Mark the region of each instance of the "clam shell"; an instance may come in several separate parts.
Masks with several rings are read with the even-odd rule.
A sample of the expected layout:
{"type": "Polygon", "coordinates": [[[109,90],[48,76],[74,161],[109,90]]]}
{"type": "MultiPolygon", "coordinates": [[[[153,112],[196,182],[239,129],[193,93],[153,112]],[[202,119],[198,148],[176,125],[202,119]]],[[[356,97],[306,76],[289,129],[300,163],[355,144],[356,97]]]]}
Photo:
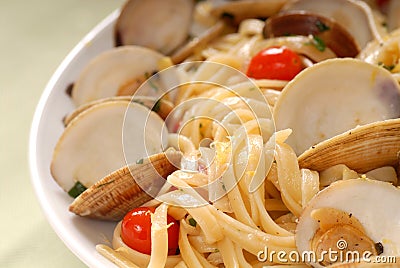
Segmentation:
{"type": "Polygon", "coordinates": [[[337,164],[344,164],[350,168],[360,173],[366,172],[370,170],[384,166],[395,166],[399,164],[400,140],[400,119],[392,119],[390,120],[380,121],[358,127],[324,141],[314,146],[306,151],[298,157],[299,165],[303,168],[308,168],[314,170],[321,171],[337,164]]]}
{"type": "Polygon", "coordinates": [[[150,200],[156,195],[165,181],[166,177],[178,168],[182,153],[174,151],[167,152],[153,155],[134,164],[119,169],[105,177],[93,185],[76,198],[69,208],[70,211],[80,216],[104,220],[119,221],[130,210],[141,205],[150,200]]]}
{"type": "Polygon", "coordinates": [[[67,127],[72,120],[74,119],[83,112],[98,104],[112,101],[116,101],[129,102],[131,98],[131,96],[118,96],[114,97],[104,98],[101,99],[92,101],[81,105],[64,117],[63,122],[65,127],[67,127]]]}
{"type": "MultiPolygon", "coordinates": [[[[79,106],[88,102],[103,98],[121,95],[133,95],[142,84],[155,72],[159,71],[160,63],[165,56],[153,50],[144,47],[134,46],[123,46],[106,51],[98,55],[89,62],[82,71],[74,84],[72,91],[72,98],[75,104],[79,106]]],[[[163,77],[153,77],[152,82],[160,84],[160,89],[155,90],[150,88],[145,93],[160,96],[163,88],[169,89],[171,85],[166,85],[163,77]]],[[[172,85],[176,86],[175,79],[172,85]]],[[[171,76],[173,72],[169,72],[168,75],[171,76]]]]}
{"type": "Polygon", "coordinates": [[[268,38],[280,36],[295,35],[302,35],[307,36],[312,35],[319,38],[339,57],[356,57],[360,51],[360,48],[348,31],[334,20],[320,15],[302,11],[293,11],[289,12],[282,12],[267,19],[264,29],[264,36],[268,38]]]}
{"type": "Polygon", "coordinates": [[[140,0],[130,0],[126,2],[116,23],[115,32],[116,44],[124,46],[127,45],[137,45],[147,47],[159,51],[164,54],[169,54],[183,44],[188,37],[192,19],[192,13],[194,6],[194,0],[148,0],[144,1],[140,0]]]}
{"type": "MultiPolygon", "coordinates": [[[[400,189],[386,182],[375,181],[366,179],[350,179],[335,182],[317,194],[307,205],[300,216],[296,231],[296,245],[299,252],[312,251],[312,245],[311,241],[315,235],[319,227],[319,223],[311,215],[315,209],[324,208],[332,208],[342,211],[358,220],[361,224],[367,237],[376,243],[380,242],[383,247],[383,253],[379,256],[399,256],[400,252],[400,210],[398,204],[400,201],[400,189]]],[[[318,263],[311,262],[312,267],[323,267],[318,263]]],[[[348,241],[343,240],[347,248],[348,241]]]]}
{"type": "Polygon", "coordinates": [[[166,119],[168,115],[173,109],[173,104],[169,101],[162,99],[158,100],[154,98],[145,96],[131,97],[133,96],[117,96],[113,97],[110,97],[97,100],[86,103],[82,105],[77,108],[63,119],[64,126],[68,126],[70,122],[80,114],[85,111],[94,106],[98,104],[115,101],[121,102],[128,102],[126,103],[132,102],[142,104],[148,108],[154,111],[164,120],[166,119]]]}
{"type": "Polygon", "coordinates": [[[164,121],[156,114],[144,106],[137,103],[118,100],[120,101],[101,102],[81,112],[67,126],[57,142],[53,153],[50,170],[55,180],[67,193],[78,180],[84,187],[89,187],[103,177],[129,163],[135,162],[139,158],[162,152],[167,145],[167,131],[164,125],[164,121]],[[144,131],[136,131],[140,128],[144,131]],[[146,133],[153,133],[147,136],[146,133]]]}
{"type": "Polygon", "coordinates": [[[356,59],[348,58],[337,58],[323,61],[305,69],[286,85],[276,103],[274,109],[274,119],[278,130],[291,128],[294,132],[286,141],[298,155],[318,143],[361,125],[384,120],[398,118],[400,117],[400,88],[398,83],[388,71],[378,66],[366,63],[356,59]]]}
{"type": "Polygon", "coordinates": [[[361,48],[365,47],[368,42],[374,39],[378,40],[382,40],[382,36],[384,35],[385,31],[381,25],[379,25],[375,22],[373,14],[370,7],[362,1],[346,0],[325,1],[315,0],[296,0],[290,1],[283,8],[284,11],[288,11],[301,10],[310,12],[334,19],[352,34],[358,44],[361,48]]]}

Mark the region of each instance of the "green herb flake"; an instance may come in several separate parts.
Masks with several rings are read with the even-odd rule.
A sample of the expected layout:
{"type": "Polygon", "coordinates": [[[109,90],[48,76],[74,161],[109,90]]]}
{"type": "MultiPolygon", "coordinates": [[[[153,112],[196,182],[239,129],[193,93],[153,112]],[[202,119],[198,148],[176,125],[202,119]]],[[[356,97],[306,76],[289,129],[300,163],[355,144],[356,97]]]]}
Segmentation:
{"type": "Polygon", "coordinates": [[[330,27],[325,24],[322,22],[318,20],[315,24],[319,31],[320,32],[324,32],[330,30],[330,27]]]}
{"type": "Polygon", "coordinates": [[[198,226],[197,225],[197,223],[195,219],[193,218],[191,218],[188,220],[189,224],[190,225],[194,227],[198,226]]]}
{"type": "Polygon", "coordinates": [[[226,193],[226,187],[224,183],[222,183],[222,188],[226,193]]]}
{"type": "Polygon", "coordinates": [[[381,66],[385,69],[389,71],[392,71],[395,67],[394,63],[393,65],[388,65],[382,64],[379,66],[381,66]]]}
{"type": "Polygon", "coordinates": [[[325,51],[326,47],[326,45],[322,39],[317,36],[313,36],[313,40],[309,43],[312,45],[320,51],[322,52],[325,51]]]}
{"type": "Polygon", "coordinates": [[[78,181],[77,181],[73,187],[68,191],[68,193],[71,197],[75,198],[77,197],[87,189],[83,184],[78,181]]]}
{"type": "Polygon", "coordinates": [[[388,71],[392,71],[395,67],[395,65],[391,65],[389,66],[383,65],[383,68],[387,69],[388,71]]]}
{"type": "Polygon", "coordinates": [[[152,77],[156,75],[157,73],[155,70],[153,73],[145,72],[145,74],[144,75],[151,88],[156,92],[159,90],[158,86],[153,82],[152,77]]]}
{"type": "Polygon", "coordinates": [[[156,92],[158,92],[159,88],[158,87],[152,80],[153,79],[149,79],[148,82],[151,88],[156,92]]]}
{"type": "Polygon", "coordinates": [[[132,101],[130,102],[137,103],[144,106],[144,102],[140,100],[138,100],[132,99],[134,100],[130,100],[132,101]]]}
{"type": "Polygon", "coordinates": [[[152,109],[152,111],[156,112],[157,114],[160,110],[161,104],[161,100],[157,100],[157,101],[154,105],[152,109]]]}
{"type": "Polygon", "coordinates": [[[140,160],[139,158],[136,162],[136,164],[143,164],[143,160],[144,161],[142,157],[140,160]]]}

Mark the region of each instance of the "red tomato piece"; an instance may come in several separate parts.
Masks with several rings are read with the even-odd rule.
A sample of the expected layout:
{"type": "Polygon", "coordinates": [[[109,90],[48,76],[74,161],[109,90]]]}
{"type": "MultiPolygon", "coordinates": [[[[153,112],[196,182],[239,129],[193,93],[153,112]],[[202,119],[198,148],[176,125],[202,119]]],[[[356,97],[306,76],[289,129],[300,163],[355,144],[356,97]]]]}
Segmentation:
{"type": "Polygon", "coordinates": [[[376,4],[380,7],[382,7],[389,4],[390,0],[376,0],[376,4]]]}
{"type": "MultiPolygon", "coordinates": [[[[377,5],[377,6],[381,12],[384,12],[382,13],[387,14],[388,10],[391,0],[377,0],[375,1],[377,5]]],[[[399,0],[395,0],[393,1],[397,1],[399,0]]]]}
{"type": "Polygon", "coordinates": [[[251,59],[247,72],[247,76],[257,79],[266,79],[291,80],[304,68],[299,55],[294,52],[287,47],[281,46],[283,47],[270,47],[263,50],[258,53],[251,59]]]}
{"type": "MultiPolygon", "coordinates": [[[[155,213],[155,208],[151,207],[140,207],[134,209],[127,213],[123,219],[121,226],[121,237],[124,243],[133,249],[145,254],[151,254],[151,213],[155,213]]],[[[167,215],[167,224],[172,224],[168,229],[168,255],[176,255],[178,251],[179,227],[179,222],[177,221],[169,215],[167,215]]]]}

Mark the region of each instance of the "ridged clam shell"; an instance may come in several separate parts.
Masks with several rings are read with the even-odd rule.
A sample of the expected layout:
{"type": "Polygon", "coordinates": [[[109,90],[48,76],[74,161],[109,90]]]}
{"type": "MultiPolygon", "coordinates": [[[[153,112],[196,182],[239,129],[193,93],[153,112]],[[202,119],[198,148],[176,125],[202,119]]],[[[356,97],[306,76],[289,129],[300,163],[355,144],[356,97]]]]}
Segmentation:
{"type": "Polygon", "coordinates": [[[172,151],[165,153],[155,154],[146,159],[141,160],[134,164],[122,168],[110,174],[99,181],[89,188],[76,198],[69,208],[70,211],[78,215],[98,219],[116,221],[121,220],[128,211],[143,204],[152,199],[155,194],[159,191],[167,176],[178,169],[181,156],[181,152],[172,151]],[[147,192],[142,189],[146,188],[147,192]]]}
{"type": "Polygon", "coordinates": [[[298,157],[299,165],[303,168],[308,168],[314,170],[321,171],[337,164],[345,164],[351,169],[361,173],[380,167],[388,165],[395,166],[399,164],[400,141],[400,119],[389,119],[391,120],[380,121],[361,126],[324,141],[310,148],[298,157]]]}

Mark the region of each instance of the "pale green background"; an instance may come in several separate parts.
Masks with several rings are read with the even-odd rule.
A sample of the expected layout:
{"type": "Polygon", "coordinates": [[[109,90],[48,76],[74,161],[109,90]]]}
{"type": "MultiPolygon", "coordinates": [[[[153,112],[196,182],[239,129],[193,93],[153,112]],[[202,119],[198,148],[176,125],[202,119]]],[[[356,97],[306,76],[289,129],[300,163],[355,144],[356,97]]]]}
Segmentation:
{"type": "Polygon", "coordinates": [[[47,222],[35,196],[31,183],[28,165],[28,141],[30,126],[35,107],[49,78],[62,60],[80,39],[101,20],[122,4],[121,0],[0,0],[0,138],[0,267],[85,267],[85,265],[73,255],[56,235],[47,222]]]}

